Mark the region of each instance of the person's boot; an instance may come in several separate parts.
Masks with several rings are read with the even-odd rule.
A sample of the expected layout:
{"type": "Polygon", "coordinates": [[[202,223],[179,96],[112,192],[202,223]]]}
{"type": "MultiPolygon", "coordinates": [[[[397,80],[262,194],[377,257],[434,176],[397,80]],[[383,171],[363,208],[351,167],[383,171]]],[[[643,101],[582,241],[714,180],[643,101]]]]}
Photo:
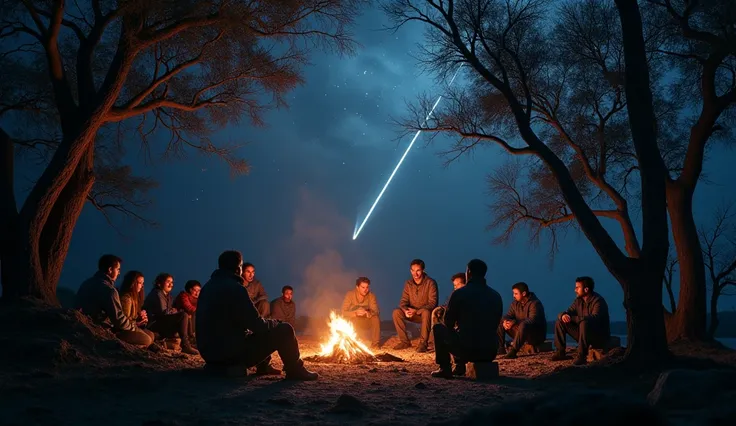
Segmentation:
{"type": "Polygon", "coordinates": [[[458,376],[460,377],[465,376],[466,372],[466,364],[456,364],[452,371],[452,375],[454,376],[458,376]]]}
{"type": "Polygon", "coordinates": [[[504,357],[504,359],[516,359],[517,357],[517,349],[513,348],[511,348],[506,354],[504,357]]]}
{"type": "Polygon", "coordinates": [[[299,365],[293,368],[286,370],[285,380],[310,381],[317,380],[319,377],[318,373],[309,371],[300,363],[299,365]]]}
{"type": "Polygon", "coordinates": [[[578,353],[573,362],[573,365],[579,366],[587,364],[587,354],[578,353]]]}
{"type": "Polygon", "coordinates": [[[572,359],[563,351],[556,351],[554,355],[551,358],[552,361],[562,361],[572,359]]]}
{"type": "Polygon", "coordinates": [[[420,342],[416,350],[417,353],[424,353],[428,352],[428,347],[426,343],[424,342],[420,342]]]}
{"type": "Polygon", "coordinates": [[[272,375],[281,375],[282,371],[273,367],[270,363],[268,364],[260,364],[256,367],[256,371],[255,374],[259,376],[272,375]]]}
{"type": "Polygon", "coordinates": [[[441,367],[437,370],[431,372],[431,377],[438,378],[448,379],[452,379],[453,377],[453,373],[450,367],[448,366],[439,366],[441,367]]]}
{"type": "Polygon", "coordinates": [[[193,355],[199,355],[199,354],[198,350],[193,347],[187,341],[186,343],[182,342],[181,347],[181,352],[186,354],[193,355]]]}
{"type": "Polygon", "coordinates": [[[401,350],[411,348],[411,344],[408,342],[400,342],[392,348],[395,350],[401,350]]]}

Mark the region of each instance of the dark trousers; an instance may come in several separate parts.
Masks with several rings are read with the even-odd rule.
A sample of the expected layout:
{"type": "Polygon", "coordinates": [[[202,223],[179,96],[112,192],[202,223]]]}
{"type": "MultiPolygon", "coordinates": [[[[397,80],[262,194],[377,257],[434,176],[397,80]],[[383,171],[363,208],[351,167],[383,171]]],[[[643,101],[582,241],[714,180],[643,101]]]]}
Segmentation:
{"type": "Polygon", "coordinates": [[[436,363],[443,368],[449,368],[451,364],[451,355],[455,365],[463,366],[468,362],[490,362],[495,359],[497,348],[491,344],[485,353],[473,352],[468,349],[469,345],[464,345],[456,331],[450,329],[442,323],[436,323],[432,329],[434,337],[436,363]]]}
{"type": "Polygon", "coordinates": [[[393,321],[399,338],[401,342],[409,343],[409,339],[406,330],[406,323],[407,321],[421,324],[420,329],[420,345],[424,344],[428,344],[431,325],[431,311],[426,309],[418,309],[411,318],[407,318],[404,312],[400,309],[395,309],[393,312],[393,321]]]}
{"type": "Polygon", "coordinates": [[[376,345],[380,344],[380,318],[374,315],[370,318],[364,317],[350,317],[349,320],[353,323],[354,327],[362,332],[368,331],[369,333],[371,344],[376,345]]]}
{"type": "Polygon", "coordinates": [[[261,301],[254,302],[254,304],[257,310],[262,318],[269,318],[270,316],[270,303],[266,300],[259,300],[261,301]]]}
{"type": "Polygon", "coordinates": [[[188,344],[189,340],[189,320],[190,316],[185,312],[181,311],[174,314],[163,315],[157,316],[153,322],[147,328],[165,338],[169,338],[173,337],[178,333],[184,345],[188,344]]]}
{"type": "Polygon", "coordinates": [[[537,346],[544,342],[546,335],[546,324],[542,325],[533,325],[531,326],[523,322],[517,322],[508,330],[503,329],[503,320],[497,329],[497,333],[499,342],[499,348],[505,348],[505,338],[508,334],[512,339],[511,348],[518,351],[524,343],[528,343],[533,346],[537,346]]]}
{"type": "Polygon", "coordinates": [[[595,324],[589,324],[586,320],[578,321],[572,318],[569,323],[565,323],[558,319],[555,324],[555,347],[557,351],[564,352],[566,348],[566,336],[569,335],[578,342],[578,353],[582,355],[587,355],[588,349],[591,344],[595,346],[605,344],[609,336],[604,335],[605,333],[600,330],[600,327],[596,327],[595,324]]]}
{"type": "Polygon", "coordinates": [[[116,333],[116,337],[122,341],[132,345],[141,346],[148,346],[152,344],[154,340],[154,334],[149,330],[142,329],[138,328],[137,330],[133,331],[120,331],[116,333]]]}
{"type": "Polygon", "coordinates": [[[287,323],[280,323],[274,327],[264,332],[256,333],[251,334],[245,337],[245,345],[232,358],[243,364],[248,368],[255,366],[260,368],[270,364],[272,352],[277,351],[284,364],[284,370],[288,371],[297,368],[303,364],[300,358],[300,353],[297,339],[293,328],[287,323]]]}

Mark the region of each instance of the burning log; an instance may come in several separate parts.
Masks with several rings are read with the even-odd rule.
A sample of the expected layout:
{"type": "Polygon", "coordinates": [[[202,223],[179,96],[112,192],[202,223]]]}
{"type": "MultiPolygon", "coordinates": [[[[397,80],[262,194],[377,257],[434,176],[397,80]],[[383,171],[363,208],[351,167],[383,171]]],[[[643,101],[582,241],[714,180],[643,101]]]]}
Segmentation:
{"type": "Polygon", "coordinates": [[[313,362],[351,364],[361,364],[371,362],[385,361],[394,362],[402,362],[402,359],[386,353],[378,355],[374,354],[369,348],[358,339],[357,334],[351,322],[339,316],[333,310],[330,314],[329,328],[330,326],[330,337],[327,343],[321,345],[321,352],[317,355],[305,358],[305,360],[313,362]]]}

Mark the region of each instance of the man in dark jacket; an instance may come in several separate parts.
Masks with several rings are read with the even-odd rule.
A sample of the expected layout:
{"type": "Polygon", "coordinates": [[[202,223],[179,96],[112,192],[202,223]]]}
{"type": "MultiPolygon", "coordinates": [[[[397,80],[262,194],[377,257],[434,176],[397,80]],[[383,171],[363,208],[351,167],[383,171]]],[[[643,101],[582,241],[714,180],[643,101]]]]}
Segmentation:
{"type": "Polygon", "coordinates": [[[144,301],[143,308],[146,312],[149,320],[148,325],[148,329],[164,337],[169,338],[173,337],[178,333],[181,343],[181,351],[186,354],[197,355],[199,354],[190,341],[189,322],[190,317],[186,312],[177,310],[173,305],[173,299],[171,293],[174,283],[172,274],[162,273],[155,278],[154,283],[155,286],[144,301]]]}
{"type": "Polygon", "coordinates": [[[293,287],[287,285],[282,288],[282,296],[272,301],[270,305],[271,318],[277,320],[288,323],[295,329],[296,315],[296,305],[293,299],[293,287]]]}
{"type": "Polygon", "coordinates": [[[221,254],[218,260],[218,269],[211,274],[211,279],[204,285],[199,297],[196,321],[196,327],[198,335],[198,347],[203,358],[209,366],[220,367],[241,366],[246,369],[256,365],[259,374],[280,374],[281,372],[270,365],[271,354],[277,350],[283,362],[286,379],[301,380],[317,380],[318,374],[306,370],[300,357],[299,346],[292,327],[287,323],[261,318],[243,284],[242,271],[243,262],[241,253],[237,251],[226,251],[221,254]]]}
{"type": "Polygon", "coordinates": [[[610,337],[610,322],[608,306],[603,297],[594,291],[594,280],[590,277],[577,277],[575,284],[576,298],[570,307],[559,315],[555,325],[555,343],[556,353],[552,356],[553,361],[569,359],[566,355],[566,336],[569,335],[578,342],[577,356],[574,362],[575,365],[582,365],[586,363],[589,346],[603,346],[610,337]]]}
{"type": "Polygon", "coordinates": [[[153,342],[153,333],[139,328],[136,324],[123,314],[119,294],[114,285],[115,281],[119,275],[122,261],[118,256],[107,254],[101,257],[98,262],[98,270],[93,276],[82,283],[76,295],[76,307],[84,314],[90,316],[96,323],[105,323],[110,325],[117,338],[129,344],[140,346],[150,346],[153,342]]]}
{"type": "Polygon", "coordinates": [[[490,362],[495,359],[498,349],[498,340],[493,334],[501,318],[503,308],[501,294],[487,286],[485,276],[488,267],[482,260],[474,259],[468,263],[466,271],[467,285],[452,292],[445,315],[445,322],[434,325],[433,329],[435,344],[436,362],[440,368],[430,374],[434,377],[451,379],[453,375],[462,376],[466,374],[466,362],[490,362]],[[451,370],[451,354],[454,358],[455,369],[451,370]]]}
{"type": "Polygon", "coordinates": [[[427,352],[431,323],[431,315],[438,302],[438,290],[436,281],[425,273],[425,263],[420,259],[415,259],[410,263],[411,278],[405,282],[399,308],[393,311],[393,321],[400,341],[393,349],[398,350],[410,348],[411,346],[406,330],[407,321],[421,324],[419,343],[416,352],[427,352]]]}
{"type": "Polygon", "coordinates": [[[264,318],[270,318],[270,305],[267,294],[264,287],[258,279],[255,279],[255,268],[253,264],[244,262],[242,276],[244,280],[244,285],[252,301],[259,313],[264,318]]]}
{"type": "Polygon", "coordinates": [[[523,282],[512,285],[513,301],[507,314],[503,316],[497,331],[499,342],[499,353],[505,352],[505,339],[506,333],[513,338],[510,348],[505,357],[507,359],[513,359],[517,357],[517,353],[523,344],[528,343],[535,347],[545,341],[547,326],[545,312],[542,304],[534,293],[530,292],[527,284],[523,282]]]}

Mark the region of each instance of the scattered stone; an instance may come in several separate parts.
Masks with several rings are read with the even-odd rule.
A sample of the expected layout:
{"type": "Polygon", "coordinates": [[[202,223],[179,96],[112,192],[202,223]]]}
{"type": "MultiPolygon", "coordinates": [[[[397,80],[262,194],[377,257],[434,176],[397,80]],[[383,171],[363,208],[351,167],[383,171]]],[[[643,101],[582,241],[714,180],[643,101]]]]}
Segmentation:
{"type": "Polygon", "coordinates": [[[474,380],[480,381],[491,380],[495,379],[499,377],[499,366],[497,362],[469,362],[467,365],[466,375],[474,380]]]}
{"type": "Polygon", "coordinates": [[[427,388],[427,387],[424,383],[420,382],[416,384],[415,384],[414,388],[422,390],[427,388]]]}
{"type": "Polygon", "coordinates": [[[286,407],[290,407],[295,405],[296,404],[292,401],[286,398],[272,398],[267,400],[268,403],[279,406],[286,407]]]}
{"type": "Polygon", "coordinates": [[[180,351],[181,349],[181,339],[177,337],[173,338],[167,338],[163,340],[163,344],[166,349],[174,351],[180,351]]]}
{"type": "Polygon", "coordinates": [[[617,348],[620,348],[621,344],[620,338],[617,336],[610,336],[609,340],[601,347],[595,347],[591,345],[588,351],[587,360],[591,362],[600,360],[606,357],[609,352],[617,348]]]}
{"type": "Polygon", "coordinates": [[[338,399],[335,405],[327,411],[331,413],[336,414],[345,414],[358,417],[362,417],[368,411],[368,407],[361,401],[349,394],[342,394],[338,399]]]}

